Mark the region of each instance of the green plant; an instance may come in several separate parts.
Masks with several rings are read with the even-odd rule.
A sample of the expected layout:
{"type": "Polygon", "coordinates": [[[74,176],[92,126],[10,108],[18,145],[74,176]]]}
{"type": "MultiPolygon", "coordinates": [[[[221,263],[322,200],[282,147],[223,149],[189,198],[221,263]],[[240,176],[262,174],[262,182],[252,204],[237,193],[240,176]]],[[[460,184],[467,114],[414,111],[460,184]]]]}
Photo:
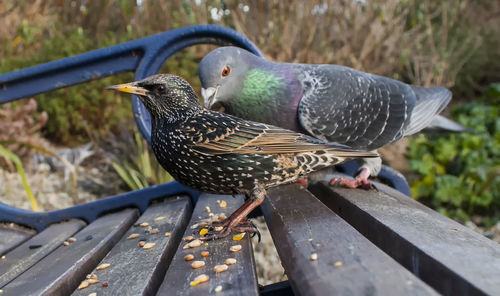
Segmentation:
{"type": "Polygon", "coordinates": [[[119,163],[115,161],[112,162],[112,166],[120,177],[131,190],[138,190],[155,184],[159,184],[169,182],[174,179],[160,166],[151,152],[149,147],[146,142],[137,131],[134,134],[136,149],[128,150],[126,158],[119,163]]]}
{"type": "Polygon", "coordinates": [[[485,221],[488,225],[500,219],[500,108],[498,103],[500,99],[500,84],[493,84],[485,93],[483,100],[456,107],[452,112],[452,117],[463,125],[474,128],[475,133],[460,133],[443,136],[437,135],[425,135],[421,134],[411,139],[408,156],[410,160],[410,168],[417,175],[411,183],[412,196],[435,208],[444,214],[464,221],[469,220],[471,215],[480,215],[486,217],[485,221]]]}

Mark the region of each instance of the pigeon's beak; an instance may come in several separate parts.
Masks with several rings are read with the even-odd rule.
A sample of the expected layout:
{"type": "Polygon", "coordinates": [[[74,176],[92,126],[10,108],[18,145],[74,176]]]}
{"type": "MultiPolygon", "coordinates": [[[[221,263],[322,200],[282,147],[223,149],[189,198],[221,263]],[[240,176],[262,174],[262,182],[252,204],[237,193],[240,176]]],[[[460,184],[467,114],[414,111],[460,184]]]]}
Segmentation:
{"type": "Polygon", "coordinates": [[[203,88],[202,87],[201,92],[203,99],[205,108],[209,109],[213,106],[216,101],[216,97],[218,89],[219,89],[220,85],[216,86],[218,87],[213,87],[203,88]]]}
{"type": "Polygon", "coordinates": [[[132,83],[128,83],[126,84],[122,84],[110,86],[105,89],[112,90],[114,90],[122,92],[134,94],[142,96],[146,96],[148,92],[148,90],[144,88],[137,86],[132,83]]]}

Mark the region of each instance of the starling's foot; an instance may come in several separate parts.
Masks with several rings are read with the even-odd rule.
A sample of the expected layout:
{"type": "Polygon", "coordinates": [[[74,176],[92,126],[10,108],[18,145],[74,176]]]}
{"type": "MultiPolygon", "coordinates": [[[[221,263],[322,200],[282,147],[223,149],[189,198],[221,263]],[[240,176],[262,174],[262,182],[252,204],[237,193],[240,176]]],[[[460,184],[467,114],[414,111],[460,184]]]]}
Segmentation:
{"type": "Polygon", "coordinates": [[[343,177],[341,178],[333,178],[331,179],[329,184],[332,186],[341,186],[349,188],[359,188],[367,190],[372,189],[374,188],[373,184],[369,181],[368,182],[368,177],[370,176],[369,172],[367,168],[363,168],[360,173],[355,179],[356,180],[351,180],[343,177]]]}
{"type": "Polygon", "coordinates": [[[297,183],[302,184],[300,185],[304,188],[307,188],[308,186],[308,179],[306,178],[302,178],[298,179],[294,182],[297,183]]]}
{"type": "Polygon", "coordinates": [[[233,232],[246,232],[252,234],[252,238],[256,234],[258,235],[259,243],[261,239],[261,235],[259,231],[255,225],[249,220],[246,219],[233,226],[229,222],[225,223],[225,221],[219,222],[221,226],[213,226],[209,228],[209,232],[203,237],[202,236],[201,240],[207,241],[225,237],[229,235],[233,232]],[[222,227],[222,229],[217,232],[216,228],[222,227]]]}

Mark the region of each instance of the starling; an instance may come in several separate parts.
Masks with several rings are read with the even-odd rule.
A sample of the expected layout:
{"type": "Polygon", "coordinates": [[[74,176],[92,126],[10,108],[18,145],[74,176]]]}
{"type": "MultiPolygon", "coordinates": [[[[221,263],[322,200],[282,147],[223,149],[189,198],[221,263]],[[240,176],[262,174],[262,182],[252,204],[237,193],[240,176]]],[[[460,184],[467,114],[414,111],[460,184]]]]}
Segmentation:
{"type": "Polygon", "coordinates": [[[227,236],[233,231],[256,231],[252,223],[245,218],[251,211],[263,202],[267,188],[294,181],[310,172],[359,157],[378,157],[375,153],[358,151],[342,145],[328,143],[299,133],[269,125],[245,120],[226,114],[208,110],[201,106],[193,89],[185,80],[178,76],[167,74],[158,74],[140,81],[108,87],[115,90],[137,95],[151,114],[152,122],[151,141],[152,149],[159,163],[181,184],[202,192],[221,194],[244,194],[247,198],[244,204],[222,223],[222,230],[218,231],[212,230],[204,239],[212,239],[227,236]]]}
{"type": "MultiPolygon", "coordinates": [[[[223,108],[225,112],[245,119],[257,121],[308,134],[324,141],[344,144],[356,149],[373,150],[411,134],[415,133],[432,124],[448,130],[465,131],[465,128],[438,115],[451,99],[451,92],[441,87],[428,88],[410,85],[388,78],[358,71],[347,67],[336,65],[319,65],[270,62],[240,48],[232,47],[222,47],[213,51],[203,58],[199,66],[199,76],[203,86],[202,94],[205,102],[205,107],[219,110],[223,108]]],[[[345,179],[341,182],[350,187],[370,185],[367,180],[369,175],[377,175],[381,167],[381,159],[365,159],[359,176],[355,182],[345,179]]]]}

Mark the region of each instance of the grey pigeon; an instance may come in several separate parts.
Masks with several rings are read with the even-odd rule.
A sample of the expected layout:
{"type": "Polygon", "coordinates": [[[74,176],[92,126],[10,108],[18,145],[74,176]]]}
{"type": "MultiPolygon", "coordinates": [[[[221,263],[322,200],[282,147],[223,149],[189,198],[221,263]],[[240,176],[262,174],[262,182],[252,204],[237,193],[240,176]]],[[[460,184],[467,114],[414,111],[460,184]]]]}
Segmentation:
{"type": "MultiPolygon", "coordinates": [[[[206,107],[219,110],[246,119],[274,125],[311,135],[322,140],[347,145],[356,149],[373,150],[417,132],[430,125],[451,99],[451,92],[443,87],[423,87],[411,85],[385,77],[362,72],[345,66],[284,63],[275,63],[254,55],[247,51],[236,47],[221,47],[209,53],[199,64],[199,76],[203,87],[202,93],[206,107]]],[[[369,187],[368,176],[377,175],[381,167],[381,159],[372,159],[361,166],[360,174],[354,182],[346,179],[336,180],[349,187],[369,187]]]]}

